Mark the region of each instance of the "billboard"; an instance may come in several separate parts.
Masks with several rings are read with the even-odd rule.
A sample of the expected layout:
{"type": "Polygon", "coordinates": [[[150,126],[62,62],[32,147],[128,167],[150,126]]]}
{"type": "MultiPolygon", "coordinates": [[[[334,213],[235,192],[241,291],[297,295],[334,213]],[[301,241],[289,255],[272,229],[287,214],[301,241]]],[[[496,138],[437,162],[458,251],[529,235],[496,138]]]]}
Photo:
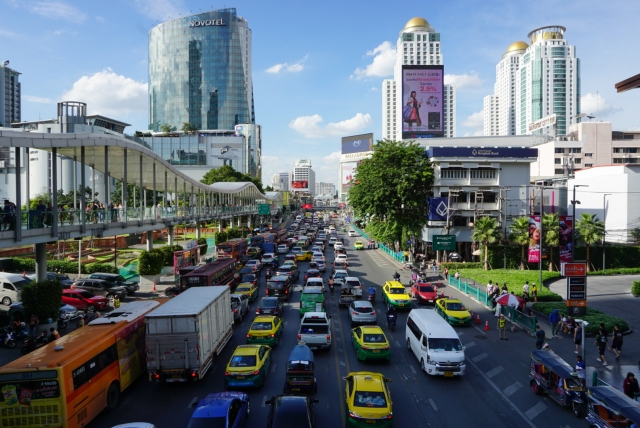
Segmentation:
{"type": "Polygon", "coordinates": [[[559,251],[560,263],[568,262],[572,262],[572,252],[573,254],[572,242],[573,216],[559,216],[559,251]]]}
{"type": "Polygon", "coordinates": [[[530,133],[543,128],[555,125],[556,123],[557,117],[556,113],[551,115],[543,118],[528,124],[528,131],[530,133]]]}
{"type": "Polygon", "coordinates": [[[431,147],[425,151],[429,158],[457,157],[496,158],[538,158],[538,149],[534,148],[500,147],[491,148],[479,147],[431,147]]]}
{"type": "Polygon", "coordinates": [[[444,135],[444,70],[442,65],[402,65],[402,139],[438,137],[444,135]]]}
{"type": "Polygon", "coordinates": [[[356,168],[358,164],[357,162],[347,162],[341,164],[342,171],[341,178],[341,185],[342,193],[346,193],[351,186],[351,182],[354,177],[356,168]]]}
{"type": "Polygon", "coordinates": [[[368,152],[373,150],[373,133],[368,133],[370,134],[365,134],[346,137],[342,137],[342,154],[348,154],[355,153],[368,152]]]}
{"type": "Polygon", "coordinates": [[[299,191],[304,190],[308,190],[308,180],[292,180],[291,184],[291,188],[294,190],[299,191]]]}
{"type": "Polygon", "coordinates": [[[541,216],[530,216],[529,221],[529,241],[528,258],[528,262],[532,263],[536,263],[540,262],[541,258],[541,248],[540,244],[541,228],[541,216]]]}

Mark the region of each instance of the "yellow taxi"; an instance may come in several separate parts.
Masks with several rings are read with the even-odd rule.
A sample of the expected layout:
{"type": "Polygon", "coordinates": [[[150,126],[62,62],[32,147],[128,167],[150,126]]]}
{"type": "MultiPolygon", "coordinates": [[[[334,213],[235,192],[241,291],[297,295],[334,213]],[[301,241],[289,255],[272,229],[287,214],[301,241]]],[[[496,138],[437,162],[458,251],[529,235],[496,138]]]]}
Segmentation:
{"type": "Polygon", "coordinates": [[[242,294],[247,296],[249,303],[253,303],[258,296],[258,287],[251,283],[240,283],[236,288],[234,292],[236,294],[242,294]]]}
{"type": "Polygon", "coordinates": [[[235,350],[231,358],[226,367],[224,377],[224,385],[225,389],[247,387],[259,387],[263,386],[267,375],[271,360],[271,348],[266,345],[240,345],[235,350]]]}
{"type": "Polygon", "coordinates": [[[411,298],[405,287],[400,282],[396,281],[387,281],[383,287],[383,299],[386,303],[388,307],[393,306],[399,309],[411,309],[411,298]]]}
{"type": "Polygon", "coordinates": [[[357,240],[354,244],[354,250],[362,250],[364,249],[364,245],[362,241],[357,240]]]}
{"type": "Polygon", "coordinates": [[[369,372],[351,372],[344,378],[346,385],[346,394],[345,392],[347,410],[346,421],[346,427],[368,427],[373,426],[378,427],[389,428],[393,426],[393,421],[392,402],[387,383],[392,381],[379,373],[369,372]]]}
{"type": "Polygon", "coordinates": [[[311,261],[313,256],[313,252],[311,251],[306,250],[296,254],[296,261],[311,261]]]}
{"type": "Polygon", "coordinates": [[[377,326],[362,326],[352,329],[352,342],[355,349],[358,360],[383,359],[390,361],[391,357],[391,350],[390,345],[381,327],[377,326]]]}
{"type": "Polygon", "coordinates": [[[297,264],[295,260],[286,260],[283,264],[282,266],[287,265],[292,265],[296,267],[297,267],[297,264]]]}
{"type": "Polygon", "coordinates": [[[264,344],[272,347],[276,347],[280,341],[284,326],[282,319],[280,317],[274,316],[261,315],[255,317],[246,336],[246,344],[264,344]]]}
{"type": "Polygon", "coordinates": [[[451,325],[471,325],[471,316],[469,312],[461,301],[457,299],[441,298],[436,301],[435,310],[439,314],[451,325]]]}

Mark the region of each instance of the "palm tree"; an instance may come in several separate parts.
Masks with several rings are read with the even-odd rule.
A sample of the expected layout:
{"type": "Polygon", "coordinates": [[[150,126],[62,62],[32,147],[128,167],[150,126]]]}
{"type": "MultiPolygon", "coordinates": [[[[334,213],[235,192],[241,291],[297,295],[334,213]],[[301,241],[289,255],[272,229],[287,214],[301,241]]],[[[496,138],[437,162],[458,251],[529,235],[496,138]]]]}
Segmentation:
{"type": "Polygon", "coordinates": [[[521,260],[520,267],[522,271],[524,269],[525,253],[525,249],[526,245],[528,245],[530,237],[529,236],[529,217],[517,217],[512,223],[510,227],[509,240],[514,243],[520,245],[522,250],[521,255],[521,260]]]}
{"type": "MultiPolygon", "coordinates": [[[[559,218],[557,213],[545,213],[542,218],[542,226],[544,243],[549,246],[550,250],[549,265],[549,271],[553,271],[553,248],[559,246],[560,235],[559,228],[559,218]]],[[[541,254],[542,252],[542,245],[541,247],[541,254]]]]}
{"type": "Polygon", "coordinates": [[[576,221],[575,229],[581,239],[585,242],[586,248],[587,271],[590,271],[590,246],[602,240],[605,232],[605,226],[603,222],[598,219],[596,214],[581,213],[581,218],[576,221]]]}
{"type": "Polygon", "coordinates": [[[497,242],[501,237],[501,231],[496,218],[487,216],[477,218],[475,223],[472,238],[474,242],[481,242],[484,246],[484,269],[488,271],[488,245],[497,242]]]}

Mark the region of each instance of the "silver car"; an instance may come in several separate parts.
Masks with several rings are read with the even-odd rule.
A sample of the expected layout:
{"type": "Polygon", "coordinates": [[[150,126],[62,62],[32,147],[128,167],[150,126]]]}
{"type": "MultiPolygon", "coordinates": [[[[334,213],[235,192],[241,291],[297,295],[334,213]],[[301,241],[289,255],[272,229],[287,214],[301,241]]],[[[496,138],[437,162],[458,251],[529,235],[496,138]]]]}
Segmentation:
{"type": "Polygon", "coordinates": [[[234,320],[236,322],[242,322],[243,317],[248,313],[249,307],[248,296],[241,294],[231,294],[230,296],[231,304],[231,308],[233,312],[234,320]]]}
{"type": "Polygon", "coordinates": [[[351,322],[352,326],[356,324],[377,324],[377,315],[376,311],[373,307],[371,302],[367,300],[356,300],[351,303],[348,308],[349,317],[351,322]]]}

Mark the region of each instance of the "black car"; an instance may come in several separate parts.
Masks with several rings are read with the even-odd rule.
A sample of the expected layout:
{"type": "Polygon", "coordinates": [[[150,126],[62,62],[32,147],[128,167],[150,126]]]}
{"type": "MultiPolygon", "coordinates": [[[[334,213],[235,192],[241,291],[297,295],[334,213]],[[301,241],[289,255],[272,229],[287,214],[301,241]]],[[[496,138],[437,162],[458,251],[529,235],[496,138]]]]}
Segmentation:
{"type": "Polygon", "coordinates": [[[298,268],[294,265],[284,265],[280,266],[277,270],[276,275],[285,275],[290,277],[293,282],[297,281],[299,278],[300,273],[298,268]]]}
{"type": "Polygon", "coordinates": [[[267,423],[267,428],[283,428],[287,427],[308,428],[315,428],[316,426],[313,405],[320,401],[306,396],[286,395],[278,395],[265,402],[270,405],[267,423]]]}
{"type": "Polygon", "coordinates": [[[139,290],[139,286],[137,283],[125,280],[121,275],[109,273],[94,273],[89,275],[88,279],[97,279],[106,281],[114,285],[121,286],[127,289],[127,295],[133,295],[139,290]]]}
{"type": "Polygon", "coordinates": [[[241,276],[252,274],[255,274],[255,272],[254,268],[250,267],[244,267],[239,272],[241,276]]]}
{"type": "Polygon", "coordinates": [[[282,317],[284,308],[283,301],[280,297],[263,297],[256,308],[256,315],[272,315],[282,317]]]}
{"type": "MultiPolygon", "coordinates": [[[[68,289],[72,285],[74,281],[66,275],[64,274],[53,272],[46,272],[46,279],[50,281],[56,281],[56,280],[60,282],[64,289],[68,289]]],[[[27,277],[30,279],[36,280],[36,275],[34,274],[27,277]]]]}
{"type": "Polygon", "coordinates": [[[240,283],[250,283],[254,285],[257,285],[258,281],[258,279],[256,275],[254,274],[247,274],[242,276],[240,283]]]}
{"type": "Polygon", "coordinates": [[[306,273],[305,274],[304,279],[305,283],[308,278],[322,278],[322,273],[317,269],[308,269],[306,273]]]}
{"type": "Polygon", "coordinates": [[[270,278],[267,282],[266,288],[266,292],[267,296],[277,296],[289,300],[291,296],[292,292],[292,281],[290,277],[285,275],[275,275],[270,278]]]}
{"type": "Polygon", "coordinates": [[[116,295],[121,300],[125,298],[128,292],[127,289],[121,286],[117,286],[104,280],[92,279],[79,279],[70,287],[73,289],[84,289],[96,295],[108,298],[116,295]]]}

